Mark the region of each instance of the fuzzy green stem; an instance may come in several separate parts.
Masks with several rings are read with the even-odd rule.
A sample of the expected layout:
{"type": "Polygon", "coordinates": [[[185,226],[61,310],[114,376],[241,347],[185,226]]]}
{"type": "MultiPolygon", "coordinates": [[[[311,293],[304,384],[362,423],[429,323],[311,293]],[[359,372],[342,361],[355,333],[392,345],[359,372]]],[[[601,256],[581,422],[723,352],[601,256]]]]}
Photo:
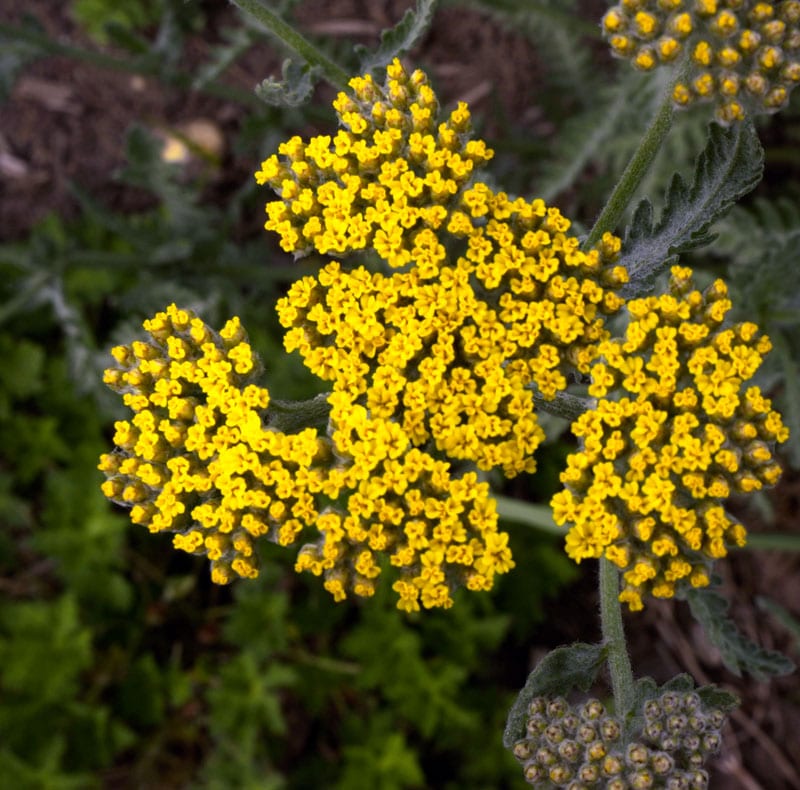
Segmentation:
{"type": "Polygon", "coordinates": [[[672,86],[670,86],[650,126],[645,133],[637,149],[613,191],[584,244],[584,249],[589,249],[597,245],[604,233],[615,230],[638,188],[656,157],[671,127],[674,112],[672,97],[672,86]]]}
{"type": "Polygon", "coordinates": [[[268,9],[258,0],[230,0],[231,3],[252,16],[267,28],[286,45],[307,61],[310,65],[319,67],[324,77],[335,87],[341,90],[348,90],[349,75],[336,64],[325,56],[316,46],[306,39],[297,31],[268,9]]]}
{"type": "Polygon", "coordinates": [[[619,594],[619,571],[611,562],[604,558],[599,559],[599,585],[601,620],[603,639],[608,651],[607,658],[611,679],[616,714],[623,718],[632,710],[634,699],[634,680],[625,638],[619,594]]]}
{"type": "Polygon", "coordinates": [[[327,424],[331,407],[328,403],[328,393],[322,393],[310,399],[302,401],[271,400],[268,409],[268,425],[272,428],[287,433],[294,433],[309,427],[318,427],[327,424]]]}
{"type": "Polygon", "coordinates": [[[547,400],[537,394],[534,394],[534,402],[537,409],[572,422],[595,405],[595,400],[586,398],[565,392],[558,392],[553,400],[547,400]]]}

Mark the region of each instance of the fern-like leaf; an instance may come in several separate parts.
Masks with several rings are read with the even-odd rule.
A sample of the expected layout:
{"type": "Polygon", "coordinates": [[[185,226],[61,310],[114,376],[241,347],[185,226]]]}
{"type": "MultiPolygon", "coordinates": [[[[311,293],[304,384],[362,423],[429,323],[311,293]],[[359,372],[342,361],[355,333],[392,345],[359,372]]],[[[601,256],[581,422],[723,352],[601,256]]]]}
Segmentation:
{"type": "MultiPolygon", "coordinates": [[[[757,264],[761,271],[764,249],[785,249],[795,243],[796,236],[800,236],[800,202],[783,196],[776,199],[757,198],[749,203],[747,207],[736,206],[720,224],[717,229],[719,235],[714,248],[714,253],[726,259],[730,265],[748,266],[757,264]]],[[[797,272],[797,266],[790,267],[797,272]]],[[[781,272],[782,277],[787,273],[781,272]]]]}
{"type": "Polygon", "coordinates": [[[401,56],[413,48],[429,30],[437,4],[438,0],[417,0],[416,10],[408,9],[396,27],[382,31],[379,48],[373,52],[363,45],[356,45],[354,49],[360,63],[359,73],[363,74],[382,69],[394,59],[401,56]]]}
{"type": "MultiPolygon", "coordinates": [[[[535,194],[548,202],[573,187],[591,163],[607,158],[610,140],[616,145],[621,128],[627,125],[632,96],[636,96],[637,105],[643,94],[648,94],[647,86],[636,72],[621,73],[611,86],[601,86],[597,89],[593,105],[568,117],[550,141],[546,158],[542,157],[541,170],[536,177],[535,194]]],[[[638,143],[638,137],[631,149],[638,143]]]]}
{"type": "Polygon", "coordinates": [[[540,695],[553,696],[565,696],[575,689],[586,691],[590,688],[606,658],[607,648],[601,644],[575,643],[554,649],[543,658],[531,673],[509,712],[503,738],[503,742],[506,748],[512,748],[515,742],[524,736],[529,704],[533,698],[540,695]]]}
{"type": "Polygon", "coordinates": [[[710,232],[711,225],[723,216],[737,200],[754,188],[761,178],[763,166],[763,150],[751,123],[742,123],[725,130],[714,123],[710,127],[707,145],[698,158],[691,187],[678,173],[674,176],[667,192],[664,210],[659,222],[655,225],[653,207],[649,200],[643,200],[636,209],[624,243],[620,263],[628,269],[630,279],[624,293],[629,299],[649,292],[655,279],[672,265],[678,255],[708,244],[715,238],[710,232]]]}
{"type": "Polygon", "coordinates": [[[299,63],[288,58],[283,64],[282,70],[283,80],[278,81],[271,77],[264,80],[256,87],[255,91],[258,97],[268,104],[276,106],[289,107],[296,107],[309,100],[321,72],[319,67],[311,66],[307,63],[299,63]]]}
{"type": "Polygon", "coordinates": [[[702,626],[710,642],[719,649],[723,662],[730,671],[740,677],[744,670],[758,680],[763,681],[775,676],[790,674],[795,668],[793,662],[780,652],[762,648],[742,634],[728,615],[729,603],[715,588],[702,588],[689,590],[685,595],[693,616],[702,626]]]}

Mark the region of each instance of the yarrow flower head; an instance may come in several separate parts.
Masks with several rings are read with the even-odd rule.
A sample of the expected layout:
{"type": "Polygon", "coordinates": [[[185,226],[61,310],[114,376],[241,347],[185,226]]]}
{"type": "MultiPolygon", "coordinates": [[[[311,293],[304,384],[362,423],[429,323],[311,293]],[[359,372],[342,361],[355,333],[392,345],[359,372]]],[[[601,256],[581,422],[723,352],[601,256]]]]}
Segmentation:
{"type": "Polygon", "coordinates": [[[791,91],[800,81],[800,0],[783,0],[779,2],[759,2],[755,0],[624,0],[606,12],[601,26],[614,54],[630,60],[636,68],[647,71],[685,56],[689,65],[688,75],[674,86],[673,99],[676,106],[685,107],[700,101],[715,101],[717,119],[725,124],[741,120],[749,113],[753,114],[774,112],[786,106],[791,91]]]}
{"type": "Polygon", "coordinates": [[[434,231],[441,227],[448,214],[447,207],[471,179],[474,171],[494,156],[483,141],[470,139],[470,113],[463,102],[444,120],[440,120],[438,102],[421,70],[408,74],[398,60],[389,65],[384,86],[377,85],[369,74],[350,80],[351,94],[341,92],[333,104],[343,128],[334,136],[318,136],[306,143],[296,136],[279,146],[279,155],[270,156],[255,175],[260,184],[269,184],[281,198],[267,204],[267,229],[279,233],[283,249],[300,255],[312,251],[339,256],[371,246],[393,266],[403,266],[413,259],[415,246],[424,245],[434,231]]]}
{"type": "Polygon", "coordinates": [[[566,552],[577,561],[604,556],[622,570],[623,588],[619,598],[633,609],[641,609],[643,594],[672,598],[679,584],[707,586],[711,561],[726,556],[728,546],[744,546],[746,529],[724,510],[723,500],[736,493],[749,493],[777,483],[781,470],[773,455],[775,445],[788,439],[788,430],[758,387],[747,385],[772,345],[752,322],[721,328],[731,304],[724,283],[718,279],[703,294],[694,288],[689,268],[673,266],[669,294],[630,301],[627,306],[631,318],[624,338],[601,342],[598,361],[592,366],[589,394],[599,399],[596,406],[574,421],[573,431],[581,443],[580,451],[571,455],[560,478],[566,487],[552,499],[556,522],[570,525],[566,552]]]}
{"type": "Polygon", "coordinates": [[[408,436],[397,423],[369,417],[367,410],[333,394],[330,398],[332,438],[341,464],[333,468],[326,494],[342,503],[325,511],[318,520],[319,539],[302,547],[295,569],[323,575],[325,587],[340,601],[350,590],[363,597],[374,594],[374,581],[380,573],[379,555],[384,553],[401,577],[392,585],[399,597],[398,608],[413,611],[423,608],[452,606],[451,590],[464,585],[471,590],[491,590],[495,577],[513,568],[507,534],[498,531],[496,506],[486,482],[479,482],[475,473],[469,472],[459,477],[452,475],[449,464],[411,446],[408,436]]]}
{"type": "Polygon", "coordinates": [[[325,586],[338,601],[353,593],[364,598],[375,593],[375,581],[386,565],[396,569],[398,607],[407,610],[452,606],[452,591],[461,585],[473,590],[490,590],[496,576],[514,567],[506,533],[498,532],[496,507],[486,483],[480,483],[474,473],[453,476],[449,464],[413,447],[400,424],[369,416],[366,409],[331,395],[329,435],[320,436],[314,427],[289,434],[275,428],[268,391],[252,382],[261,368],[238,319],[234,318],[217,334],[192,313],[172,305],[143,324],[150,338],[112,349],[116,365],[106,371],[104,380],[135,413],[132,419],[116,422],[115,452],[101,456],[99,467],[107,477],[101,488],[110,499],[131,509],[131,520],[156,532],[173,532],[175,548],[210,558],[212,580],[223,585],[238,576],[251,578],[259,574],[255,540],[262,537],[287,547],[302,541],[295,569],[323,576],[325,586]]]}
{"type": "Polygon", "coordinates": [[[621,240],[607,233],[596,248],[584,252],[565,217],[541,200],[512,199],[473,179],[473,171],[488,158],[486,143],[469,139],[468,109],[460,104],[446,122],[436,125],[437,101],[420,71],[409,76],[397,60],[389,67],[386,85],[379,89],[368,76],[352,81],[355,99],[342,94],[335,105],[346,130],[335,137],[291,142],[291,151],[302,151],[304,166],[294,169],[289,148],[281,147],[285,161],[271,156],[256,177],[276,189],[282,199],[269,203],[267,228],[279,232],[287,249],[341,254],[368,247],[389,265],[389,274],[331,262],[318,275],[301,278],[278,305],[287,350],[299,350],[308,368],[377,417],[398,421],[417,447],[433,439],[436,449],[455,459],[474,462],[483,471],[501,467],[507,476],[536,469],[532,454],[544,438],[534,408],[535,393],[548,401],[566,388],[571,371],[587,372],[600,341],[608,336],[604,321],[625,303],[617,292],[627,280],[627,272],[616,264],[621,240]],[[399,143],[380,153],[379,161],[354,154],[353,132],[373,140],[390,130],[399,143]],[[344,229],[369,225],[368,233],[337,246],[322,240],[340,219],[344,229]],[[353,186],[345,213],[335,213],[318,195],[353,186]],[[330,168],[328,159],[311,157],[307,151],[335,149],[341,139],[342,163],[330,168]],[[302,172],[304,198],[315,214],[306,216],[293,185],[302,172]],[[328,228],[320,237],[315,229],[328,228]]]}
{"type": "Polygon", "coordinates": [[[709,758],[718,753],[721,743],[720,730],[726,718],[721,710],[705,706],[697,693],[668,691],[644,703],[642,729],[629,735],[618,717],[608,714],[600,700],[591,699],[576,708],[560,697],[536,697],[529,703],[526,736],[514,744],[513,753],[523,767],[523,774],[527,782],[535,787],[600,788],[619,790],[649,790],[654,787],[669,790],[706,790],[710,778],[703,767],[709,758]]]}
{"type": "Polygon", "coordinates": [[[254,539],[265,536],[283,545],[291,545],[305,524],[316,516],[314,496],[320,489],[324,475],[312,467],[331,453],[314,428],[292,436],[267,428],[262,421],[270,402],[269,391],[252,383],[261,366],[237,318],[231,319],[219,333],[213,331],[191,312],[172,305],[143,324],[150,338],[111,350],[117,364],[105,372],[104,380],[135,413],[132,419],[115,423],[115,453],[102,455],[99,466],[106,476],[102,492],[119,504],[131,507],[131,520],[155,532],[175,532],[174,547],[210,558],[213,581],[224,584],[239,576],[253,579],[258,573],[254,539]]]}

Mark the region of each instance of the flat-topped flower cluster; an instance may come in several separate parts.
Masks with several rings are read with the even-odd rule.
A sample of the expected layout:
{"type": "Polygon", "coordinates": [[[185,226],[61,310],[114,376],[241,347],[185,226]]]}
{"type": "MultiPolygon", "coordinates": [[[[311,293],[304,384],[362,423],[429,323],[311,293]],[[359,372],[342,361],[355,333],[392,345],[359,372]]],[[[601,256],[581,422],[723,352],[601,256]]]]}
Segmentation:
{"type": "Polygon", "coordinates": [[[251,578],[259,572],[253,541],[263,537],[286,547],[315,535],[299,552],[296,568],[324,576],[324,586],[340,601],[350,591],[362,596],[372,596],[384,554],[399,573],[394,586],[402,609],[452,605],[451,590],[461,585],[471,589],[490,589],[495,575],[513,567],[506,534],[497,531],[497,513],[487,485],[470,472],[454,477],[448,464],[413,446],[397,424],[369,416],[366,409],[343,408],[332,402],[329,436],[321,436],[314,427],[288,434],[270,425],[270,393],[250,380],[261,367],[236,318],[216,334],[191,312],[172,306],[144,323],[149,339],[113,349],[116,365],[105,372],[105,381],[135,413],[132,419],[115,424],[116,451],[101,457],[99,468],[107,475],[102,491],[117,503],[131,507],[131,520],[156,532],[173,532],[175,548],[209,557],[214,582],[225,584],[237,576],[251,578]]]}
{"type": "Polygon", "coordinates": [[[144,324],[149,340],[117,348],[106,381],[136,414],[117,425],[116,452],[101,459],[107,496],[131,507],[131,519],[155,531],[173,531],[177,548],[210,557],[215,582],[257,574],[256,538],[300,546],[295,568],[318,575],[335,598],[372,595],[381,572],[393,568],[399,608],[451,606],[456,587],[485,591],[514,565],[484,473],[497,470],[509,477],[536,470],[535,452],[545,437],[536,410],[564,393],[572,381],[590,381],[585,412],[572,425],[581,447],[570,458],[553,504],[557,522],[569,526],[567,553],[576,560],[605,556],[623,571],[622,600],[639,609],[646,593],[668,598],[683,584],[707,585],[709,562],[745,540],[745,530],[723,510],[725,497],[775,483],[780,473],[772,451],[788,432],[759,390],[749,384],[770,344],[751,323],[723,327],[730,302],[721,281],[699,293],[686,268],[674,267],[668,293],[627,302],[620,295],[629,275],[618,263],[621,241],[607,232],[596,246],[584,250],[559,209],[493,190],[477,176],[493,152],[471,134],[469,110],[463,103],[443,119],[425,75],[393,61],[381,86],[369,76],[355,78],[333,104],[343,127],[336,135],[290,140],[264,162],[256,177],[278,194],[266,207],[266,227],[278,234],[282,248],[300,257],[315,252],[330,259],[292,285],[277,307],[287,351],[298,351],[309,370],[329,384],[327,423],[285,433],[270,408],[270,394],[254,382],[261,367],[236,318],[216,334],[193,314],[173,306],[144,324]],[[624,338],[612,338],[607,319],[628,315],[624,338]]]}
{"type": "Polygon", "coordinates": [[[724,283],[718,279],[703,292],[694,289],[691,269],[675,266],[667,294],[628,301],[630,319],[624,337],[600,343],[598,361],[592,366],[589,394],[598,398],[597,405],[574,421],[573,432],[580,440],[581,451],[570,456],[561,478],[566,488],[552,499],[555,521],[573,525],[567,538],[567,554],[577,561],[604,556],[624,571],[621,598],[633,609],[641,609],[643,593],[672,598],[681,579],[696,587],[708,585],[710,560],[725,557],[729,546],[744,546],[746,529],[725,511],[723,501],[733,494],[749,493],[774,484],[782,472],[771,451],[776,442],[785,442],[789,432],[757,386],[746,386],[772,345],[752,322],[721,328],[731,304],[724,283]]]}
{"type": "Polygon", "coordinates": [[[776,112],[786,106],[791,91],[800,81],[800,0],[765,2],[750,0],[624,0],[607,11],[602,24],[603,31],[615,55],[630,60],[637,69],[648,71],[660,65],[681,61],[687,64],[687,73],[673,87],[673,100],[678,107],[685,107],[700,101],[715,101],[717,120],[725,124],[741,120],[748,114],[776,112]]]}
{"type": "Polygon", "coordinates": [[[267,204],[267,229],[279,232],[283,248],[300,256],[313,250],[339,258],[367,249],[389,269],[383,273],[368,262],[348,266],[333,260],[316,275],[301,278],[278,305],[287,351],[299,350],[307,366],[322,379],[331,381],[339,403],[344,399],[367,408],[372,415],[397,421],[416,446],[432,440],[437,450],[456,460],[474,462],[481,471],[500,467],[507,476],[535,470],[533,453],[544,437],[534,410],[534,392],[549,400],[565,388],[570,370],[587,372],[598,342],[608,337],[603,320],[624,304],[617,291],[628,280],[625,270],[615,264],[621,242],[608,233],[597,248],[583,252],[568,220],[541,200],[512,199],[475,179],[475,171],[493,156],[483,141],[470,139],[470,114],[463,102],[441,123],[438,104],[423,72],[408,73],[395,60],[382,87],[366,76],[352,80],[353,98],[341,93],[334,104],[343,127],[334,138],[293,139],[263,163],[256,179],[273,187],[280,198],[267,204]]]}

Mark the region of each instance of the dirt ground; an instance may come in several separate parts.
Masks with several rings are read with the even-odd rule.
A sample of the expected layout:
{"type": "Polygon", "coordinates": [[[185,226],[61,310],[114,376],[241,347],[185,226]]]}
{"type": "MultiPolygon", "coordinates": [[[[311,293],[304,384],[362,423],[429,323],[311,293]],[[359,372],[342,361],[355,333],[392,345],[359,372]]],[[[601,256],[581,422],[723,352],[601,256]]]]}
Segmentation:
{"type": "MultiPolygon", "coordinates": [[[[74,182],[115,210],[134,210],[147,206],[148,196],[114,182],[110,175],[123,164],[125,131],[134,120],[155,128],[171,129],[189,120],[212,119],[227,141],[243,121],[241,105],[183,90],[164,89],[145,77],[102,69],[59,56],[29,66],[16,85],[10,101],[0,106],[0,240],[20,240],[48,211],[74,217],[78,209],[68,185],[74,182]]],[[[652,673],[659,682],[686,670],[700,683],[716,682],[740,694],[744,702],[726,733],[726,747],[716,766],[712,786],[723,790],[800,789],[800,683],[796,675],[763,684],[729,674],[682,604],[667,602],[650,605],[645,613],[627,619],[638,674],[652,673]]],[[[445,8],[438,12],[433,30],[416,56],[431,71],[446,102],[464,98],[478,115],[489,101],[500,101],[512,114],[531,104],[529,76],[542,66],[529,42],[475,11],[445,8]]],[[[739,553],[719,565],[738,625],[761,645],[785,651],[797,660],[800,656],[789,632],[774,618],[753,606],[760,595],[781,603],[796,618],[800,618],[800,555],[756,550],[739,553]]],[[[298,12],[306,31],[374,43],[381,28],[397,21],[412,3],[405,0],[307,0],[298,12]]],[[[68,13],[68,4],[55,4],[48,0],[7,0],[0,15],[3,21],[16,21],[23,12],[35,12],[53,37],[81,42],[81,36],[68,13]]],[[[590,620],[595,610],[592,584],[582,583],[564,597],[564,608],[553,610],[552,625],[563,631],[565,642],[597,627],[574,613],[584,612],[590,620]]],[[[788,474],[771,496],[781,531],[800,533],[800,475],[788,474]]],[[[268,74],[278,74],[280,57],[267,50],[251,55],[228,72],[226,80],[247,91],[268,74]]],[[[227,187],[251,177],[254,162],[241,160],[228,146],[215,188],[223,195],[227,187]]],[[[206,3],[213,31],[231,12],[226,3],[206,3]]],[[[199,38],[191,44],[189,56],[201,60],[210,43],[199,38]]],[[[746,522],[755,532],[759,529],[757,516],[748,513],[746,522]]],[[[535,107],[528,111],[531,124],[536,122],[535,107]]]]}

